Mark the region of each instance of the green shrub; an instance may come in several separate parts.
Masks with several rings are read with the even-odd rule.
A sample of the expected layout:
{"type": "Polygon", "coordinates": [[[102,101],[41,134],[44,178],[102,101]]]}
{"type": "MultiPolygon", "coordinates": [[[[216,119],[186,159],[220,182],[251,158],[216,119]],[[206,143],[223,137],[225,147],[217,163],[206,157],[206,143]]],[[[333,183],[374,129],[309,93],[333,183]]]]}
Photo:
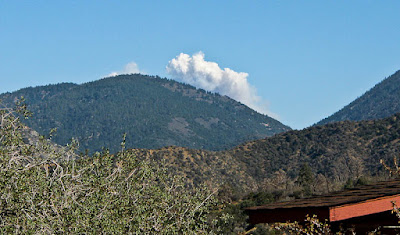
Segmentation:
{"type": "Polygon", "coordinates": [[[214,193],[204,187],[188,190],[182,179],[169,174],[164,167],[150,160],[138,160],[135,156],[124,151],[124,141],[121,152],[112,155],[106,150],[90,157],[86,156],[78,158],[75,151],[78,146],[74,141],[68,147],[59,147],[42,137],[35,141],[27,140],[28,129],[21,124],[20,119],[28,114],[22,102],[13,109],[3,108],[0,112],[0,233],[34,234],[87,233],[122,233],[147,234],[151,233],[164,234],[199,234],[213,232],[215,221],[207,221],[209,212],[215,204],[214,193]]]}

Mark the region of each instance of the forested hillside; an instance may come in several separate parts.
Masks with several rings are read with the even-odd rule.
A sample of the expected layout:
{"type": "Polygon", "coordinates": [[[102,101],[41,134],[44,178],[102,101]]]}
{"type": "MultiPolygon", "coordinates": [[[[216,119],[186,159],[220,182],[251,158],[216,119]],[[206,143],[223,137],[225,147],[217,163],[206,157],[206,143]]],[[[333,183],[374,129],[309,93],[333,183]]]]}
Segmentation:
{"type": "Polygon", "coordinates": [[[67,83],[30,88],[26,88],[12,93],[7,93],[0,95],[0,99],[7,105],[11,105],[18,98],[24,95],[29,109],[34,115],[26,121],[27,125],[46,136],[52,128],[57,128],[57,132],[53,139],[57,144],[65,145],[74,137],[80,141],[82,150],[98,151],[105,146],[109,147],[112,153],[116,151],[124,133],[127,133],[127,148],[157,148],[174,145],[198,149],[218,150],[227,149],[249,140],[259,139],[289,130],[290,128],[267,116],[260,114],[244,105],[225,96],[204,91],[175,81],[152,76],[136,74],[105,78],[100,80],[79,85],[67,83]]]}
{"type": "MultiPolygon", "coordinates": [[[[355,122],[347,121],[312,127],[299,131],[291,131],[263,139],[249,142],[226,151],[214,151],[196,150],[180,147],[165,147],[157,150],[139,149],[125,150],[125,142],[119,145],[120,151],[113,155],[106,151],[90,155],[75,156],[73,144],[64,149],[51,144],[45,139],[33,134],[34,141],[30,141],[33,132],[24,133],[26,128],[21,125],[11,129],[14,118],[2,122],[0,151],[5,156],[2,182],[10,187],[3,187],[5,193],[18,195],[19,200],[5,204],[7,223],[4,231],[12,231],[16,229],[15,224],[22,225],[24,230],[67,231],[78,228],[82,231],[99,231],[105,229],[94,224],[113,224],[113,218],[118,216],[125,220],[127,214],[135,212],[137,221],[122,222],[109,230],[127,231],[126,223],[132,223],[129,228],[146,231],[154,228],[139,216],[156,216],[143,214],[139,211],[159,211],[163,204],[174,205],[175,209],[172,213],[186,213],[180,209],[188,206],[197,210],[193,203],[198,204],[200,195],[202,201],[218,192],[218,198],[224,202],[240,199],[240,204],[229,204],[221,213],[233,213],[234,217],[227,217],[223,226],[214,228],[228,232],[239,228],[243,230],[246,225],[245,220],[239,209],[245,206],[318,194],[338,190],[346,183],[346,188],[356,182],[363,183],[364,176],[388,177],[388,173],[381,166],[380,159],[391,165],[393,157],[398,157],[400,150],[400,113],[385,119],[355,122]],[[69,187],[67,191],[74,197],[63,197],[65,183],[69,187]],[[51,213],[51,220],[41,220],[42,213],[51,213]],[[160,200],[158,204],[146,203],[155,196],[160,200]],[[40,196],[40,200],[31,200],[31,191],[40,196]],[[32,217],[41,227],[36,227],[30,222],[32,217]],[[49,201],[57,204],[50,207],[45,203],[49,201]],[[127,203],[141,198],[139,203],[127,203]],[[207,191],[200,191],[205,184],[207,191]],[[33,206],[41,209],[30,211],[33,206]],[[29,211],[29,217],[21,211],[29,211]],[[86,223],[74,223],[83,219],[86,223]],[[175,179],[180,179],[178,184],[173,183],[175,179]]],[[[195,229],[212,230],[214,225],[205,222],[208,217],[202,217],[203,225],[195,229]]],[[[195,213],[184,219],[191,226],[199,223],[195,213]]],[[[157,220],[157,225],[163,230],[171,221],[157,220]]],[[[173,229],[185,231],[191,228],[179,226],[173,229]]],[[[1,113],[7,117],[7,109],[1,113]]],[[[221,216],[217,213],[209,216],[221,216]]]]}
{"type": "Polygon", "coordinates": [[[317,125],[321,125],[334,122],[348,120],[369,120],[383,118],[388,117],[396,113],[400,112],[400,70],[395,73],[389,77],[385,79],[363,95],[339,111],[329,117],[324,119],[317,123],[317,125]]]}
{"type": "Polygon", "coordinates": [[[333,190],[336,185],[341,185],[349,179],[356,179],[364,175],[377,174],[381,168],[379,159],[388,159],[398,155],[400,147],[400,118],[399,114],[380,120],[372,120],[355,122],[347,121],[312,127],[299,131],[289,131],[259,140],[251,141],[228,150],[220,151],[197,150],[191,148],[167,146],[179,143],[183,146],[205,147],[207,143],[215,149],[232,146],[233,140],[242,141],[250,136],[261,139],[261,133],[273,135],[272,125],[280,126],[280,123],[256,112],[226,97],[208,93],[174,81],[141,75],[126,75],[104,79],[81,85],[63,84],[24,89],[14,93],[3,94],[3,98],[8,102],[23,94],[31,104],[27,107],[35,113],[28,121],[35,130],[39,125],[45,125],[41,132],[47,134],[53,126],[58,128],[57,135],[52,139],[62,144],[67,143],[72,136],[80,138],[84,148],[97,149],[104,147],[117,151],[124,132],[127,131],[126,146],[140,158],[154,159],[158,161],[165,160],[169,170],[181,175],[195,184],[206,182],[214,187],[234,188],[239,192],[276,188],[270,185],[278,185],[274,180],[281,179],[280,185],[289,188],[294,186],[302,166],[306,164],[311,168],[317,191],[333,190]],[[266,120],[270,120],[268,128],[265,124],[266,120]]]}
{"type": "Polygon", "coordinates": [[[188,179],[196,183],[203,182],[208,182],[213,185],[220,185],[228,187],[243,193],[255,190],[280,191],[294,192],[298,184],[298,176],[305,164],[310,167],[313,179],[311,186],[315,194],[339,189],[348,180],[356,180],[362,177],[383,174],[387,176],[379,162],[381,158],[391,163],[393,158],[400,154],[400,113],[385,119],[355,122],[348,121],[325,125],[312,127],[299,131],[291,131],[260,140],[252,141],[229,150],[216,152],[193,150],[182,148],[165,148],[157,150],[130,150],[140,157],[146,157],[159,160],[164,159],[170,170],[183,175],[188,179]]]}

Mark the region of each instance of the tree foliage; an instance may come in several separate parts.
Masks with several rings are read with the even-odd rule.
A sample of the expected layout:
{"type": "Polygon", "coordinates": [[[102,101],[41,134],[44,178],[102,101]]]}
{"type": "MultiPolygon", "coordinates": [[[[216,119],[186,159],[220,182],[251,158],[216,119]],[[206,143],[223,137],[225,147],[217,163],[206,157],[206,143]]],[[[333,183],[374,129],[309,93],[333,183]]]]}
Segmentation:
{"type": "Polygon", "coordinates": [[[312,188],[314,181],[314,175],[313,175],[311,167],[306,163],[304,163],[300,169],[299,174],[297,179],[297,183],[299,183],[303,188],[303,192],[305,196],[311,196],[313,191],[312,192],[312,188]]]}
{"type": "Polygon", "coordinates": [[[79,85],[66,83],[22,89],[12,93],[1,94],[0,98],[7,104],[12,104],[17,97],[24,96],[27,100],[28,107],[35,115],[24,123],[43,135],[48,133],[52,128],[57,128],[57,134],[52,140],[61,145],[67,144],[72,137],[77,138],[81,145],[81,150],[100,151],[102,147],[109,146],[111,154],[118,151],[119,141],[123,133],[127,133],[127,148],[146,148],[151,149],[174,145],[198,149],[220,150],[235,146],[246,141],[265,137],[290,129],[279,122],[265,115],[260,114],[244,105],[225,96],[195,88],[191,86],[155,76],[135,74],[105,78],[100,80],[79,85]]]}
{"type": "Polygon", "coordinates": [[[321,222],[315,215],[311,216],[307,215],[304,221],[305,222],[300,223],[296,221],[291,223],[290,222],[284,223],[277,223],[273,225],[273,228],[279,231],[282,231],[283,234],[287,234],[310,235],[320,235],[327,234],[325,235],[333,234],[327,221],[321,222]]]}
{"type": "Polygon", "coordinates": [[[204,187],[188,189],[181,178],[169,174],[164,167],[156,164],[150,160],[139,160],[133,155],[125,151],[123,142],[122,151],[113,155],[106,150],[101,153],[97,153],[90,157],[85,156],[77,157],[75,153],[76,147],[76,141],[66,147],[56,146],[43,137],[34,143],[24,140],[24,131],[26,127],[20,123],[20,118],[27,114],[23,105],[19,105],[16,109],[1,108],[0,114],[0,233],[35,234],[48,234],[71,233],[78,234],[91,233],[135,233],[146,234],[150,233],[171,234],[199,234],[212,232],[214,223],[208,216],[215,203],[215,194],[204,187]]]}
{"type": "Polygon", "coordinates": [[[324,119],[317,123],[317,125],[323,125],[329,123],[348,120],[356,121],[365,120],[370,120],[388,117],[397,113],[400,112],[400,70],[395,73],[376,85],[371,89],[361,96],[337,112],[330,116],[324,119]]]}

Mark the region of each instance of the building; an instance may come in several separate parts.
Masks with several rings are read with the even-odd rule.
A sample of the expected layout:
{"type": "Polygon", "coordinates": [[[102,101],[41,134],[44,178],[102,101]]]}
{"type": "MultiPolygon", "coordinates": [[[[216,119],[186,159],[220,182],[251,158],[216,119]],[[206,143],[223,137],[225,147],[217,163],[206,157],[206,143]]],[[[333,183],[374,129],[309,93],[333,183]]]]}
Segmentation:
{"type": "Polygon", "coordinates": [[[396,213],[392,213],[395,204],[400,207],[400,180],[393,180],[391,181],[379,182],[372,185],[361,186],[353,189],[338,192],[327,195],[270,204],[256,207],[246,208],[249,218],[250,224],[283,222],[296,221],[300,222],[305,220],[306,215],[316,215],[320,221],[327,221],[331,226],[333,232],[339,231],[339,227],[354,228],[357,234],[364,234],[369,231],[377,229],[384,231],[383,234],[396,234],[400,233],[400,227],[399,218],[397,218],[396,213]]]}

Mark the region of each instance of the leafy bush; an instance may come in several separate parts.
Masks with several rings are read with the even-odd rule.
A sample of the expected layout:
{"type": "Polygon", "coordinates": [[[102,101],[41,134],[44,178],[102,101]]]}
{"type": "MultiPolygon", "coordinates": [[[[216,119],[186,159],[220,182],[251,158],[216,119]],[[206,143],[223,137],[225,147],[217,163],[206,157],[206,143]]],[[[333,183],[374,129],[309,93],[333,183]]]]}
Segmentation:
{"type": "Polygon", "coordinates": [[[287,233],[290,234],[303,234],[307,235],[318,234],[332,234],[331,231],[329,224],[325,221],[326,222],[322,222],[315,216],[316,215],[312,216],[307,215],[304,222],[301,225],[297,222],[296,221],[292,223],[277,223],[273,225],[273,228],[279,231],[281,231],[285,234],[287,233]]]}
{"type": "Polygon", "coordinates": [[[46,234],[71,233],[162,233],[197,234],[210,233],[216,221],[208,221],[208,213],[215,204],[214,194],[204,187],[188,190],[180,178],[167,173],[166,169],[150,160],[139,160],[133,155],[124,151],[124,141],[122,145],[122,151],[112,156],[107,149],[101,153],[97,153],[90,157],[85,156],[78,158],[75,153],[78,144],[74,141],[66,147],[59,147],[42,137],[34,142],[26,135],[31,131],[21,124],[20,118],[28,114],[23,103],[19,103],[14,109],[4,108],[0,110],[0,233],[46,234]]]}

